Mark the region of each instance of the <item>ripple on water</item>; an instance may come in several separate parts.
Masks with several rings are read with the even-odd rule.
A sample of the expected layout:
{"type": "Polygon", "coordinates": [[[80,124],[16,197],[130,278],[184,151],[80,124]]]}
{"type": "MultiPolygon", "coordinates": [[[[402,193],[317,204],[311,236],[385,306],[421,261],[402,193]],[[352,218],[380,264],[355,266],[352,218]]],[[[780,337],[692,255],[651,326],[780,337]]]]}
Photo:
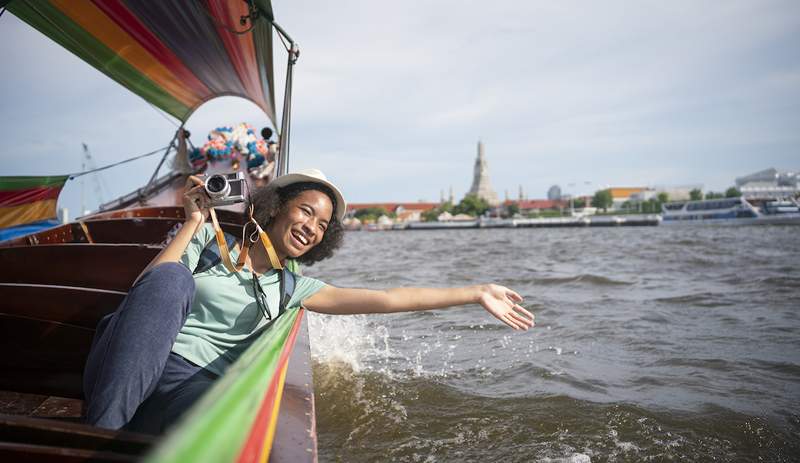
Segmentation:
{"type": "Polygon", "coordinates": [[[677,305],[689,307],[702,307],[707,308],[724,307],[736,305],[738,302],[728,299],[728,295],[709,292],[697,292],[678,296],[664,297],[660,297],[653,299],[654,302],[673,305],[677,305]]]}
{"type": "Polygon", "coordinates": [[[552,285],[581,284],[599,286],[621,286],[635,284],[632,282],[617,280],[600,275],[588,274],[581,274],[562,277],[546,277],[532,278],[531,281],[536,284],[545,285],[552,285]]]}
{"type": "Polygon", "coordinates": [[[647,409],[628,404],[607,404],[578,400],[563,396],[520,397],[507,399],[471,395],[430,378],[390,379],[378,373],[357,373],[344,364],[324,364],[314,363],[314,378],[318,385],[317,400],[321,461],[448,461],[566,461],[577,454],[601,460],[677,460],[682,461],[786,459],[800,450],[795,438],[768,421],[710,405],[695,413],[647,409]]]}
{"type": "Polygon", "coordinates": [[[362,287],[464,285],[492,282],[504,283],[526,297],[525,306],[537,312],[537,328],[525,333],[512,332],[477,307],[390,316],[310,317],[321,461],[566,461],[581,454],[595,461],[788,461],[800,454],[800,418],[796,412],[800,377],[800,312],[794,307],[800,298],[799,242],[796,227],[668,227],[619,229],[570,229],[478,230],[350,234],[337,257],[312,266],[306,273],[335,285],[362,287]]]}

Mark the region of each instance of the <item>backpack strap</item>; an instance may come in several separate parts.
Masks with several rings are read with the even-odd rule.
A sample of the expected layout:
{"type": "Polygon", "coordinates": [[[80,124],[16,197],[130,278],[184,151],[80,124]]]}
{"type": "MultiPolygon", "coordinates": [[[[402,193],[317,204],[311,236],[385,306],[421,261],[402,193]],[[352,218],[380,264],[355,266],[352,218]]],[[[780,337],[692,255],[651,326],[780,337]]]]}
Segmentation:
{"type": "Polygon", "coordinates": [[[286,307],[290,301],[295,290],[296,282],[296,275],[285,266],[281,269],[280,282],[280,290],[281,298],[280,300],[278,318],[286,311],[286,307]]]}
{"type": "MultiPolygon", "coordinates": [[[[207,242],[201,253],[196,266],[193,272],[193,275],[204,272],[216,266],[222,261],[222,257],[220,253],[219,246],[216,240],[212,238],[211,240],[207,242]]],[[[228,233],[224,233],[225,240],[229,249],[233,249],[236,244],[236,237],[228,233]]]]}

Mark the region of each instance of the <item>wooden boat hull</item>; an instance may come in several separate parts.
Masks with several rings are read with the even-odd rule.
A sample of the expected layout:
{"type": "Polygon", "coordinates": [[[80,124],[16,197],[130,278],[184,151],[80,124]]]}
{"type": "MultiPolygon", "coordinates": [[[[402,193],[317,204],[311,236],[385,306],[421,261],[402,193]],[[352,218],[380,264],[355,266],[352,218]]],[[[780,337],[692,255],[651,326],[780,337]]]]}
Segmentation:
{"type": "MultiPolygon", "coordinates": [[[[115,310],[142,269],[162,248],[171,232],[183,219],[183,209],[176,206],[152,206],[101,212],[48,230],[0,243],[0,318],[0,349],[7,353],[0,361],[3,374],[0,378],[0,461],[137,461],[159,440],[149,436],[103,430],[80,424],[82,404],[82,372],[97,323],[103,316],[115,310]]],[[[316,461],[316,435],[307,325],[303,316],[296,343],[289,359],[270,461],[316,461]]],[[[221,210],[218,215],[224,229],[237,236],[242,232],[242,217],[238,212],[221,210]]],[[[161,192],[157,197],[174,198],[175,193],[161,192]]]]}

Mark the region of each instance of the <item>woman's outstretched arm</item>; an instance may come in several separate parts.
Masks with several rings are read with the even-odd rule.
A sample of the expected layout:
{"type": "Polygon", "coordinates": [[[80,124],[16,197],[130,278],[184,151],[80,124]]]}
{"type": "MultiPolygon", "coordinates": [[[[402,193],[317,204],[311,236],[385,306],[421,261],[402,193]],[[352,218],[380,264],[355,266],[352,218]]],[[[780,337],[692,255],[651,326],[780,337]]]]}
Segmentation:
{"type": "Polygon", "coordinates": [[[523,300],[520,295],[508,288],[492,284],[456,288],[397,288],[385,290],[376,290],[341,288],[327,286],[305,301],[303,305],[311,311],[330,314],[355,314],[404,312],[437,309],[473,303],[479,304],[491,314],[514,329],[526,330],[534,325],[534,315],[519,305],[523,300]]]}

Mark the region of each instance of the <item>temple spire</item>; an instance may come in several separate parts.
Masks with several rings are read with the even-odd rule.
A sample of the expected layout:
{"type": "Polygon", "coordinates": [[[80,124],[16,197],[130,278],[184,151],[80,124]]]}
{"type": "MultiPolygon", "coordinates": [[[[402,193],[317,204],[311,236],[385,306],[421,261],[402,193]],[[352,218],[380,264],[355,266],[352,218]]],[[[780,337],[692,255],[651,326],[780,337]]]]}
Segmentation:
{"type": "Polygon", "coordinates": [[[473,182],[468,194],[473,194],[487,201],[492,206],[497,206],[500,202],[496,193],[492,188],[489,181],[488,166],[485,156],[484,147],[483,143],[479,139],[478,144],[478,154],[475,162],[473,182]]]}

